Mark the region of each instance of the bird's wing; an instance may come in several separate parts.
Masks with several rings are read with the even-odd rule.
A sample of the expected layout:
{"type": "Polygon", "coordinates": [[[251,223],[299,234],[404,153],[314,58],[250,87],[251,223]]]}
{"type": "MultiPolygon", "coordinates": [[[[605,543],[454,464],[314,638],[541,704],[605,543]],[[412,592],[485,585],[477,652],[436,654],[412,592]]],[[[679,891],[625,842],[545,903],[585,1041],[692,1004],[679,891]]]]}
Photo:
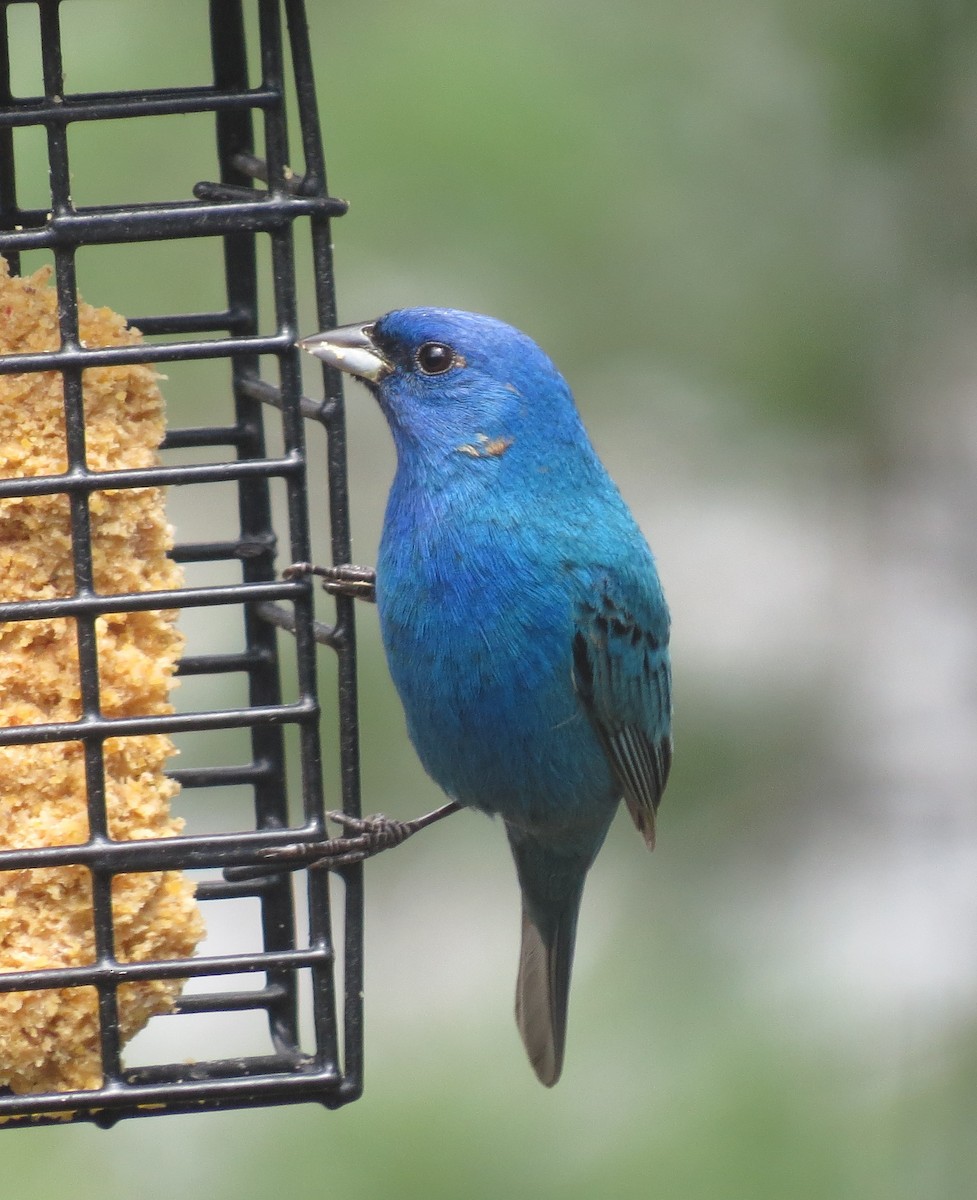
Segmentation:
{"type": "Polygon", "coordinates": [[[671,763],[671,683],[667,641],[667,616],[663,607],[636,615],[608,586],[601,589],[596,602],[581,605],[573,645],[574,685],[601,741],[622,790],[630,815],[649,848],[655,844],[655,814],[665,787],[671,763]]]}

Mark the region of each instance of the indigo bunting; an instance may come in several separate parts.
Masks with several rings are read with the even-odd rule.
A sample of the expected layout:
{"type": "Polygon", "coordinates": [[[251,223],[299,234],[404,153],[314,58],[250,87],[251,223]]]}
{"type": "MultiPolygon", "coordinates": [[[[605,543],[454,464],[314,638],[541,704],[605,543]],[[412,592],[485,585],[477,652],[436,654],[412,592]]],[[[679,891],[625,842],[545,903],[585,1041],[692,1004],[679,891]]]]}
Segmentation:
{"type": "Polygon", "coordinates": [[[375,581],[383,645],[416,751],[427,772],[455,802],[502,818],[522,892],[522,938],[515,1006],[518,1027],[537,1078],[549,1087],[561,1076],[575,935],[584,882],[622,796],[649,849],[654,846],[656,811],[671,767],[669,617],[652,554],[622,498],[593,450],[565,381],[542,351],[519,330],[485,316],[433,307],[391,312],[372,323],[344,327],[303,339],[300,346],[365,383],[379,402],[396,444],[397,466],[386,510],[375,581]]]}

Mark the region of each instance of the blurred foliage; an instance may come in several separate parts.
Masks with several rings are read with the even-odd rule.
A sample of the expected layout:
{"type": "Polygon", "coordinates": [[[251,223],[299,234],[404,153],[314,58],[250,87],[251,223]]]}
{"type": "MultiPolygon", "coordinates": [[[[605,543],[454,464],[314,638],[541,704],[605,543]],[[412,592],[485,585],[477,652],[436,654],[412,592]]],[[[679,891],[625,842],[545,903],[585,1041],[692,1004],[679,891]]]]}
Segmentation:
{"type": "MultiPolygon", "coordinates": [[[[844,606],[886,528],[875,523],[877,495],[911,468],[936,395],[956,369],[946,347],[977,309],[977,9],[965,0],[714,0],[496,1],[313,0],[310,7],[331,186],[353,206],[334,229],[342,318],[365,318],[402,304],[433,303],[491,311],[532,332],[570,377],[590,426],[659,551],[676,615],[677,764],[652,862],[620,825],[595,868],[584,908],[565,1077],[553,1094],[538,1089],[525,1065],[509,1013],[516,957],[517,893],[500,831],[466,815],[369,867],[367,1096],[339,1114],[302,1109],[132,1122],[109,1134],[78,1128],[12,1134],[3,1142],[10,1196],[157,1197],[420,1197],[711,1200],[965,1200],[977,1176],[973,986],[954,1004],[899,962],[886,975],[875,956],[878,869],[900,862],[893,815],[872,810],[859,757],[860,683],[846,658],[876,617],[844,606]]],[[[70,90],[201,82],[209,72],[204,0],[135,5],[116,0],[69,0],[62,5],[70,90]]],[[[212,171],[212,129],[190,117],[169,119],[169,156],[120,124],[71,128],[77,202],[181,198],[212,171]]],[[[211,246],[82,250],[78,266],[86,298],[131,314],[208,305],[220,292],[219,258],[211,246]]],[[[360,620],[365,795],[369,807],[408,816],[439,800],[412,755],[378,649],[375,616],[360,620]]],[[[372,559],[391,454],[379,416],[349,392],[357,560],[372,559]]],[[[33,5],[12,5],[14,84],[27,95],[38,89],[33,5]]],[[[25,130],[18,183],[34,204],[47,203],[43,139],[25,130]]],[[[173,366],[166,392],[177,422],[201,410],[201,377],[173,366]]],[[[893,867],[893,894],[919,900],[893,867]]],[[[174,496],[183,535],[196,514],[174,496]]],[[[901,946],[905,907],[885,930],[901,946]]]]}

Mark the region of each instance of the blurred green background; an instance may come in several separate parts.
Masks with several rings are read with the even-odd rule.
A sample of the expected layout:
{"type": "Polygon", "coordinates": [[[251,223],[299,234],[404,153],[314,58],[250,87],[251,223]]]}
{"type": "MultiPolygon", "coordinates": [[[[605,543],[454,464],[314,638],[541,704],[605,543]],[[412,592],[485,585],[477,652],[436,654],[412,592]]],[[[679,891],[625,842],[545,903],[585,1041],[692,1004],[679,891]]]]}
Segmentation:
{"type": "MultiPolygon", "coordinates": [[[[567,374],[594,439],[655,547],[674,613],[676,763],[652,859],[621,817],[591,876],[581,922],[566,1071],[555,1092],[540,1089],[524,1060],[510,1014],[518,939],[518,896],[501,829],[462,815],[368,867],[367,1090],[363,1100],[334,1115],[311,1107],[125,1123],[108,1134],[80,1126],[3,1135],[4,1193],[12,1197],[143,1198],[372,1197],[726,1200],[964,1200],[977,1194],[977,858],[973,793],[977,762],[977,484],[977,8],[963,0],[655,0],[444,2],[313,0],[310,6],[331,187],[353,207],[334,227],[341,318],[367,318],[402,304],[431,303],[489,311],[531,332],[567,374]]],[[[208,74],[204,0],[69,0],[63,6],[69,91],[201,82],[208,74]]],[[[213,172],[210,128],[169,117],[168,155],[122,126],[75,126],[71,141],[75,202],[180,198],[213,172]]],[[[364,609],[360,625],[365,807],[409,817],[440,801],[413,758],[380,652],[374,613],[364,609]]],[[[132,315],[216,301],[221,284],[217,253],[193,245],[180,265],[149,246],[79,255],[85,297],[132,315]]],[[[372,562],[392,458],[385,429],[364,392],[349,389],[356,561],[372,562]]],[[[40,91],[34,5],[12,8],[15,91],[40,91]]],[[[47,205],[43,139],[24,130],[20,147],[38,166],[19,177],[24,200],[47,205]]],[[[206,400],[173,367],[167,396],[177,420],[206,412],[206,400]]],[[[180,536],[193,538],[196,514],[173,497],[180,536]]]]}

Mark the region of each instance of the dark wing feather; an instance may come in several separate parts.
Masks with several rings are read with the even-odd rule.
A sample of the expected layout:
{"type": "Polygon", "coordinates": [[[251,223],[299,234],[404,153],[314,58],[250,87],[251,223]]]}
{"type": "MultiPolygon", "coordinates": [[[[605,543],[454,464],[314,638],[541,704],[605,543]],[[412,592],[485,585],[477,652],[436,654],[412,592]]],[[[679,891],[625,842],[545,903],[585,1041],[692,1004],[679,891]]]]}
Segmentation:
{"type": "Polygon", "coordinates": [[[668,778],[671,761],[671,687],[667,640],[667,615],[664,611],[643,621],[604,591],[597,605],[582,606],[573,645],[574,680],[576,689],[605,750],[634,823],[651,849],[655,842],[655,815],[668,778]]]}

